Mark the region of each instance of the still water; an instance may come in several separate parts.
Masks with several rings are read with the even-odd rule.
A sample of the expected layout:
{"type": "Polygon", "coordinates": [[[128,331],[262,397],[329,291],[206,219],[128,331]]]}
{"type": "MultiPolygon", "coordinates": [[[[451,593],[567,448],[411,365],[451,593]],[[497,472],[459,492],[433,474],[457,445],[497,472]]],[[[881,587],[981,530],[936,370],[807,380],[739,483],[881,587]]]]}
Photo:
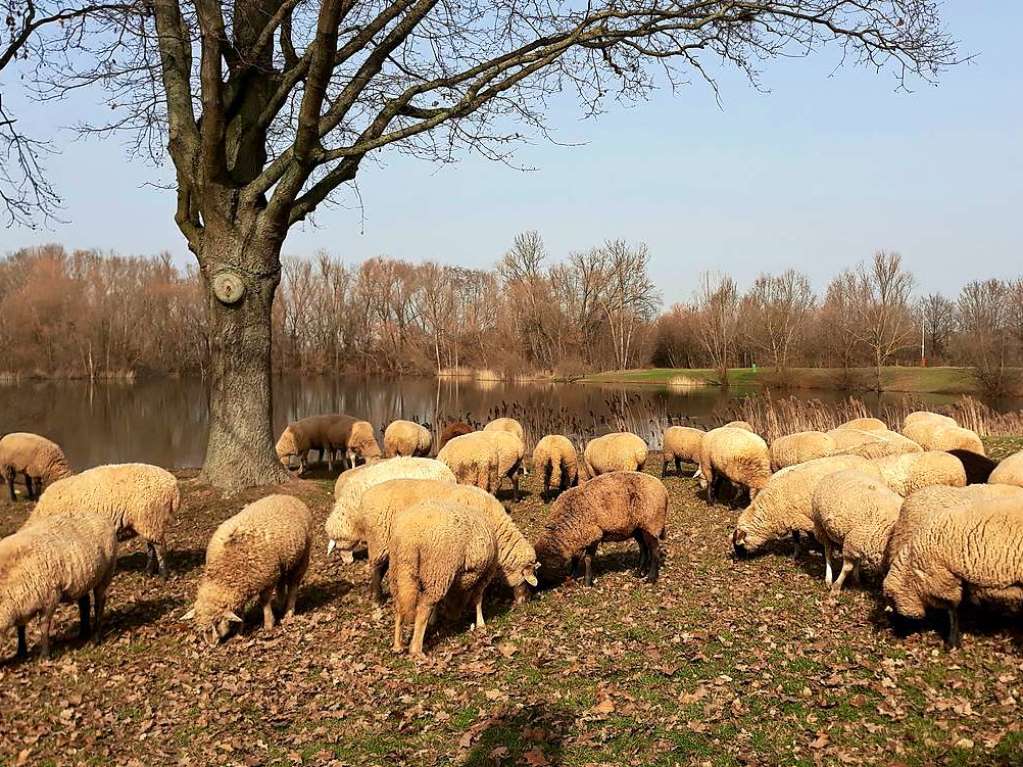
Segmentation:
{"type": "MultiPolygon", "coordinates": [[[[750,390],[711,387],[676,391],[654,386],[602,386],[574,384],[480,382],[463,379],[313,379],[276,379],[274,399],[275,434],[297,417],[338,411],[363,418],[381,428],[396,417],[430,423],[437,419],[460,418],[483,421],[500,412],[521,418],[529,431],[586,434],[607,430],[617,414],[624,414],[631,428],[644,436],[655,430],[654,419],[685,416],[701,425],[725,415],[738,398],[752,394],[750,390]]],[[[29,381],[0,385],[0,432],[29,431],[44,435],[60,443],[73,466],[79,470],[104,463],[138,461],[174,468],[199,466],[202,462],[207,430],[207,393],[203,381],[158,379],[134,383],[108,383],[29,381]]],[[[837,402],[847,396],[840,392],[805,391],[794,396],[837,402]]],[[[881,400],[860,397],[874,409],[888,399],[881,400]]],[[[935,395],[928,398],[936,405],[951,398],[935,395]]]]}

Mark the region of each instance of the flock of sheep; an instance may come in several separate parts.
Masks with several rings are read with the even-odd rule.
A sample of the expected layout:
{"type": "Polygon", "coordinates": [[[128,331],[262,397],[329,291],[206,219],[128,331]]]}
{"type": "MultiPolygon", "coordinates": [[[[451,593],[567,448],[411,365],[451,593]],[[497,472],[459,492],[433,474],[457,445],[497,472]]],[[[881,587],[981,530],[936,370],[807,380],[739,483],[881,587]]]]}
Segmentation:
{"type": "MultiPolygon", "coordinates": [[[[340,414],[306,418],[287,426],[276,446],[282,463],[304,470],[314,449],[331,469],[337,459],[343,468],[334,486],[334,506],[325,523],[329,553],[351,563],[357,550],[367,549],[373,601],[383,603],[386,577],[394,608],[394,650],[404,651],[406,629],[411,628],[410,654],[422,656],[426,631],[439,610],[449,617],[472,608],[475,628],[484,626],[483,598],[491,583],[504,583],[521,602],[540,581],[557,582],[567,567],[592,584],[592,562],[600,542],[635,540],[641,553],[637,574],[653,584],[658,579],[669,504],[664,482],[644,472],[648,446],[636,435],[619,431],[589,441],[580,460],[571,439],[549,434],[535,444],[532,469],[542,474],[545,501],[556,495],[545,528],[535,541],[527,540],[495,494],[507,479],[516,498],[527,457],[522,425],[510,418],[495,419],[478,432],[460,421],[445,427],[434,459],[431,431],[411,421],[395,421],[386,428],[382,451],[370,423],[340,414]]],[[[907,416],[900,435],[876,419],[858,419],[829,432],[801,432],[767,443],[742,421],[708,431],[674,425],[663,432],[662,475],[691,463],[710,503],[729,484],[735,499],[748,493],[749,505],[740,513],[731,542],[737,557],[756,553],[773,543],[815,539],[824,547],[825,581],[837,592],[851,574],[879,575],[895,617],[922,618],[929,607],[949,610],[948,646],[959,644],[958,607],[964,598],[1016,609],[1023,603],[1023,451],[997,465],[987,457],[977,435],[932,412],[907,416]],[[842,558],[837,578],[833,570],[836,554],[842,558]]],[[[41,616],[40,651],[47,657],[51,621],[59,602],[78,602],[82,635],[100,636],[106,590],[114,574],[118,541],[138,535],[147,545],[150,569],[166,577],[165,539],[181,501],[177,481],[167,470],[143,464],[105,465],[73,475],[58,445],[36,434],[16,433],[0,438],[0,468],[14,501],[18,473],[36,506],[21,529],[0,541],[0,631],[17,627],[19,655],[27,655],[26,624],[41,616]]],[[[250,504],[220,525],[210,540],[194,605],[185,616],[211,644],[225,640],[253,600],[262,607],[265,629],[275,625],[275,600],[284,620],[294,613],[299,588],[309,564],[314,518],[301,499],[273,494],[250,504]]]]}

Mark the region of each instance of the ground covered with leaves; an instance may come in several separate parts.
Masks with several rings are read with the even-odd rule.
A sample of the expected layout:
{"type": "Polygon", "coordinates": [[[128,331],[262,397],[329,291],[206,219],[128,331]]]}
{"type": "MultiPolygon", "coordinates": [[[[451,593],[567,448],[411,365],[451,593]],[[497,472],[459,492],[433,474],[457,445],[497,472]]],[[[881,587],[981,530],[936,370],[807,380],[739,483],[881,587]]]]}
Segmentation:
{"type": "MultiPolygon", "coordinates": [[[[375,611],[367,595],[368,575],[364,561],[348,566],[327,558],[321,531],[294,621],[264,633],[257,607],[250,610],[242,633],[213,650],[199,643],[182,617],[195,593],[207,540],[218,523],[267,490],[224,497],[183,472],[183,508],[170,536],[169,583],[146,576],[138,543],[126,546],[109,596],[106,638],[98,647],[78,641],[76,608],[60,610],[52,660],[15,661],[13,631],[0,652],[0,764],[235,765],[478,765],[1023,764],[1023,627],[1018,619],[966,612],[962,649],[947,654],[933,629],[898,638],[889,628],[874,587],[854,587],[834,600],[823,587],[821,557],[810,553],[797,562],[783,552],[747,561],[731,560],[728,541],[737,512],[704,504],[692,479],[667,478],[672,501],[667,556],[660,583],[650,586],[634,578],[635,545],[607,545],[597,557],[595,587],[568,582],[514,608],[507,594],[494,594],[485,604],[489,625],[484,632],[469,632],[465,623],[429,632],[425,663],[391,653],[391,610],[375,611]]],[[[546,515],[533,474],[512,514],[527,534],[536,535],[546,515]]],[[[331,482],[323,477],[284,487],[308,502],[321,522],[329,511],[331,482]]],[[[32,506],[8,501],[0,501],[0,534],[15,531],[32,506]]],[[[1007,441],[992,447],[1003,453],[1019,446],[1007,441]]],[[[657,455],[647,465],[659,471],[657,455]]]]}

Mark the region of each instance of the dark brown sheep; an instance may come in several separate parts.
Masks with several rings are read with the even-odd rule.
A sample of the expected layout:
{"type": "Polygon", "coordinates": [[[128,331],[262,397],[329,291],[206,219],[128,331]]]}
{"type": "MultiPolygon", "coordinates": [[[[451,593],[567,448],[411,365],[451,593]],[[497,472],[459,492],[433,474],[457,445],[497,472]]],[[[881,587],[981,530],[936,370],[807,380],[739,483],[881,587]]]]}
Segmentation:
{"type": "Polygon", "coordinates": [[[474,430],[470,425],[463,421],[457,421],[446,424],[442,430],[440,436],[438,443],[438,451],[443,448],[447,442],[456,437],[473,432],[474,430]]]}
{"type": "Polygon", "coordinates": [[[592,560],[600,542],[635,539],[640,547],[640,560],[637,575],[645,575],[648,582],[657,582],[661,560],[660,541],[665,539],[668,495],[662,482],[653,476],[638,472],[608,472],[564,492],[552,505],[550,519],[535,545],[537,558],[541,565],[541,575],[550,583],[568,562],[574,568],[581,560],[585,567],[585,584],[592,585],[592,560]]]}

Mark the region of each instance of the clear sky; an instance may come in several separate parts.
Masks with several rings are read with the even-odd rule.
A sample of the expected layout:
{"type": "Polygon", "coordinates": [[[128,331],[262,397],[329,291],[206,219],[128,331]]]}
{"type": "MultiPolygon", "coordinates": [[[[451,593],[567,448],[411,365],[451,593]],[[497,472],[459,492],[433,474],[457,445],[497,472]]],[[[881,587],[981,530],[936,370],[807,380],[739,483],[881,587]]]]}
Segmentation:
{"type": "MultiPolygon", "coordinates": [[[[317,222],[291,231],[284,253],[303,256],[324,248],[353,262],[375,255],[484,267],[494,264],[519,230],[539,229],[555,259],[615,237],[649,244],[654,275],[666,302],[688,298],[701,271],[711,268],[731,273],[745,286],[760,272],[796,267],[807,272],[818,289],[836,272],[883,248],[900,251],[917,277],[918,291],[956,292],[968,279],[1023,275],[1020,218],[1023,213],[1023,64],[1017,35],[1023,26],[1023,3],[1001,1],[948,4],[945,25],[974,61],[947,72],[936,88],[919,82],[912,93],[896,92],[892,75],[851,68],[835,70],[837,51],[764,65],[763,82],[769,93],[756,92],[734,73],[721,77],[723,103],[719,108],[707,86],[697,82],[676,95],[662,89],[649,101],[627,108],[613,104],[596,120],[581,120],[579,110],[561,105],[550,116],[559,141],[581,146],[554,146],[539,139],[518,151],[517,164],[537,169],[526,173],[476,158],[443,167],[386,153],[363,167],[359,188],[364,208],[335,208],[319,212],[317,222]]],[[[145,184],[170,177],[167,169],[129,161],[119,140],[76,139],[66,130],[55,133],[62,153],[49,161],[53,177],[65,198],[67,223],[39,231],[0,229],[0,252],[43,241],[145,254],[168,250],[182,263],[191,257],[173,223],[173,193],[145,184]]],[[[68,104],[26,105],[2,84],[25,124],[43,132],[99,113],[86,96],[68,104]]]]}

